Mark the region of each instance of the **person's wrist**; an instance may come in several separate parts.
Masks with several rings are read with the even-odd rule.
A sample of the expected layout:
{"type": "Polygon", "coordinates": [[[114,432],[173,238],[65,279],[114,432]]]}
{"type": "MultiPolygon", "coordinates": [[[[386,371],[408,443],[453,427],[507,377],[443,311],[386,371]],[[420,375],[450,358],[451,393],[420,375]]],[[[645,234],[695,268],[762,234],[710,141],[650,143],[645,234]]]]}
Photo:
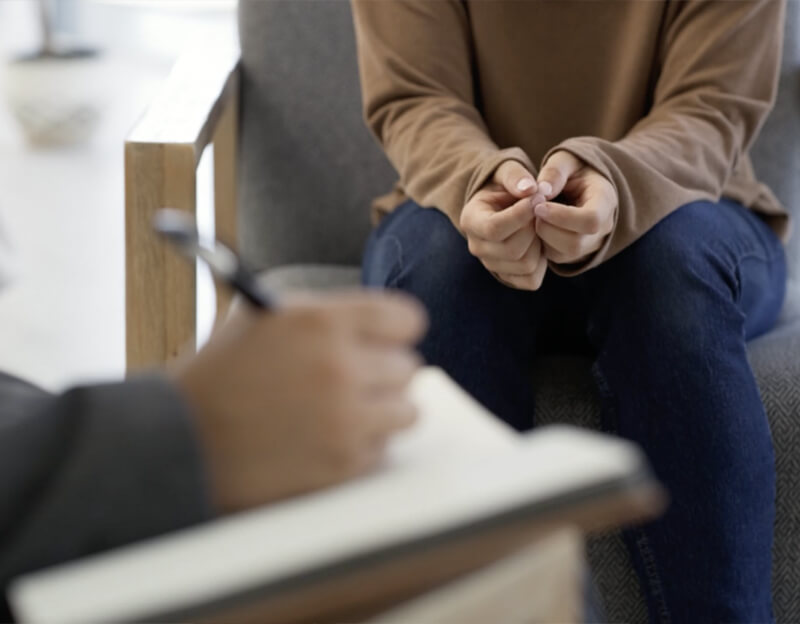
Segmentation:
{"type": "Polygon", "coordinates": [[[167,377],[187,410],[205,469],[210,501],[215,513],[225,513],[231,510],[226,501],[225,488],[221,481],[221,465],[225,462],[220,458],[218,439],[220,433],[215,426],[213,399],[213,392],[208,392],[210,386],[197,369],[201,365],[195,358],[175,362],[167,371],[167,377]]]}
{"type": "Polygon", "coordinates": [[[536,169],[528,156],[520,147],[504,148],[488,155],[474,172],[469,183],[465,197],[464,206],[468,203],[481,191],[491,187],[497,183],[496,176],[501,167],[506,166],[510,163],[514,163],[528,172],[535,184],[536,178],[536,169]]]}

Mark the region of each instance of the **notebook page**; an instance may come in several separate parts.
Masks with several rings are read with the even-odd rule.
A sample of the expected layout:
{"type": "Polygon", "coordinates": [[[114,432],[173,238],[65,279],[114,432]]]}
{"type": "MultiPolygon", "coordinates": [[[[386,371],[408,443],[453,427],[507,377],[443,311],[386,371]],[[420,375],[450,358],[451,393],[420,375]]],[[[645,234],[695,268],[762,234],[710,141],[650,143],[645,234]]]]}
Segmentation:
{"type": "Polygon", "coordinates": [[[426,367],[419,372],[412,381],[409,391],[412,400],[419,410],[419,420],[412,429],[398,434],[391,442],[387,451],[386,465],[393,469],[406,465],[446,463],[465,456],[474,457],[488,453],[498,453],[520,442],[520,436],[513,429],[495,417],[449,378],[445,372],[435,367],[426,367]]]}
{"type": "MultiPolygon", "coordinates": [[[[394,450],[390,465],[374,476],[159,538],[23,577],[12,585],[10,596],[15,613],[23,621],[77,623],[135,620],[219,599],[245,589],[257,587],[368,552],[431,535],[499,513],[504,510],[608,479],[625,476],[641,468],[641,456],[631,445],[571,428],[550,428],[525,437],[511,437],[507,444],[499,442],[509,431],[486,428],[486,439],[495,438],[498,452],[481,451],[478,460],[466,453],[443,463],[422,450],[428,436],[452,437],[452,432],[431,424],[415,449],[413,438],[394,450]]],[[[454,395],[441,385],[455,385],[446,376],[426,373],[421,386],[426,393],[434,389],[441,404],[431,413],[425,405],[421,421],[450,408],[445,399],[454,395]]]]}

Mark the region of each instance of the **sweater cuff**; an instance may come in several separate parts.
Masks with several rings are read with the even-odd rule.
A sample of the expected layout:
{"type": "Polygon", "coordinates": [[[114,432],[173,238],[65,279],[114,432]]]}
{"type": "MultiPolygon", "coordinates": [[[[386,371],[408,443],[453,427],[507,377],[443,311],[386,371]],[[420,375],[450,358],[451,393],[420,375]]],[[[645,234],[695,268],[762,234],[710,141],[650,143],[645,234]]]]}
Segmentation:
{"type": "Polygon", "coordinates": [[[618,198],[618,203],[614,213],[614,220],[611,232],[606,236],[601,247],[587,258],[579,262],[570,264],[561,264],[550,262],[549,267],[555,273],[564,277],[574,277],[599,265],[609,258],[615,231],[618,223],[620,210],[619,201],[619,190],[612,174],[601,155],[595,147],[578,139],[569,139],[548,151],[542,160],[542,167],[555,152],[562,151],[568,152],[600,173],[613,185],[618,198]]]}
{"type": "Polygon", "coordinates": [[[484,160],[473,173],[469,180],[462,206],[466,204],[492,177],[501,164],[509,160],[513,160],[517,161],[527,168],[535,178],[537,174],[537,170],[528,156],[520,147],[513,147],[499,150],[484,160]]]}
{"type": "Polygon", "coordinates": [[[697,200],[718,201],[719,197],[710,194],[707,190],[686,188],[668,177],[664,173],[642,161],[637,155],[626,148],[624,141],[610,142],[594,137],[576,137],[567,140],[547,153],[545,160],[554,152],[560,150],[568,151],[592,167],[609,180],[617,192],[618,202],[613,228],[602,247],[584,262],[574,265],[556,265],[551,267],[556,273],[566,276],[573,276],[595,267],[616,255],[633,243],[664,218],[681,206],[697,200]]]}

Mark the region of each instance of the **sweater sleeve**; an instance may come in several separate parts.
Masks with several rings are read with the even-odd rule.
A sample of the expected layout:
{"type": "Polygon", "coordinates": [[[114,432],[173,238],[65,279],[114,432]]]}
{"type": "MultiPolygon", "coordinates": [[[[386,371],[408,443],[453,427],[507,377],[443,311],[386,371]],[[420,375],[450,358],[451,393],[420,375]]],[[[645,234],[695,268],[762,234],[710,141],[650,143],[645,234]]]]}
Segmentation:
{"type": "Polygon", "coordinates": [[[690,0],[669,6],[656,67],[654,96],[651,111],[619,141],[608,141],[594,137],[572,137],[550,150],[544,160],[557,150],[567,150],[605,175],[616,187],[619,203],[614,229],[602,248],[586,262],[578,266],[554,267],[560,274],[573,275],[598,265],[621,251],[682,205],[697,200],[718,200],[739,159],[747,152],[772,106],[777,90],[785,0],[690,0]]]}
{"type": "Polygon", "coordinates": [[[507,160],[517,160],[535,174],[535,169],[528,156],[518,147],[499,148],[491,139],[485,124],[476,106],[473,80],[471,42],[466,9],[460,0],[394,0],[390,1],[352,0],[365,119],[400,176],[400,182],[405,192],[419,204],[439,208],[458,226],[461,210],[468,199],[489,179],[500,164],[507,160]]]}

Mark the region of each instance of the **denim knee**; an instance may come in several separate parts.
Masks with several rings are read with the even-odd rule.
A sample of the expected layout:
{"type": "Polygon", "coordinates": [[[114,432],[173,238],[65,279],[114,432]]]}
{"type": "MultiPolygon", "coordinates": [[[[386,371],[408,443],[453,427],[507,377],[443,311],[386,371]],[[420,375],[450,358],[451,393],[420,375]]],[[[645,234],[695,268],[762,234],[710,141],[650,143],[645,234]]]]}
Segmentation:
{"type": "Polygon", "coordinates": [[[740,336],[744,319],[736,304],[738,289],[735,254],[726,249],[728,242],[719,233],[719,205],[712,202],[696,202],[683,207],[665,219],[629,248],[607,263],[600,272],[603,276],[600,294],[607,321],[633,336],[640,332],[651,346],[668,344],[670,352],[703,352],[727,332],[740,336]]]}
{"type": "Polygon", "coordinates": [[[365,285],[381,287],[398,288],[412,293],[426,301],[444,291],[457,292],[457,283],[472,282],[476,278],[484,278],[485,271],[477,260],[469,254],[466,241],[446,216],[436,209],[423,208],[412,202],[407,202],[390,214],[370,236],[364,258],[363,277],[365,285]]]}

